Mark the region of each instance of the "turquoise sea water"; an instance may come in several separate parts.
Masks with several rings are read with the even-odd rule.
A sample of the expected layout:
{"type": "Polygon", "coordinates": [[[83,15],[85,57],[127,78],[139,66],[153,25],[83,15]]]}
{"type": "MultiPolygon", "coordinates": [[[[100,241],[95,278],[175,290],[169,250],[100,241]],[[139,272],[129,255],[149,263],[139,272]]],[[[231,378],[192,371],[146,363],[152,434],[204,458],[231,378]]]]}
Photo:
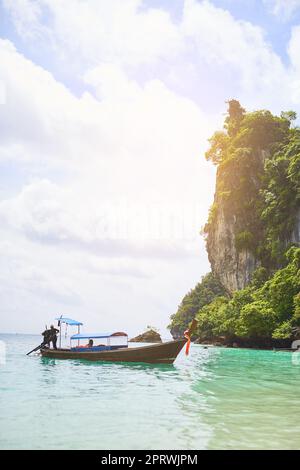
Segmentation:
{"type": "Polygon", "coordinates": [[[25,353],[39,343],[39,337],[27,335],[0,335],[0,339],[6,343],[7,351],[6,364],[0,366],[0,449],[215,449],[300,448],[300,357],[282,352],[213,348],[206,349],[193,344],[188,358],[182,352],[173,366],[157,366],[90,363],[82,361],[60,361],[33,356],[27,357],[25,353]]]}

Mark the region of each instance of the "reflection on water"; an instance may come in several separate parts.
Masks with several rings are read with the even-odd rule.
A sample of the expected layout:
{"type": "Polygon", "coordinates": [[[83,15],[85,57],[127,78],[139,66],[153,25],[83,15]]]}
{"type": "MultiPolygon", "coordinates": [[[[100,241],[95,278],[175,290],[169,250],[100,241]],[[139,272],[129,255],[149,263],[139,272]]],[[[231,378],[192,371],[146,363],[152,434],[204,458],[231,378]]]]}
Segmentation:
{"type": "Polygon", "coordinates": [[[290,353],[212,348],[205,349],[200,346],[193,345],[188,359],[182,353],[174,365],[155,365],[108,363],[93,363],[86,361],[48,359],[38,356],[26,357],[26,353],[37,340],[33,336],[0,336],[7,344],[7,364],[0,367],[1,415],[0,448],[118,449],[138,449],[271,448],[299,448],[299,402],[300,366],[293,365],[290,353]]]}

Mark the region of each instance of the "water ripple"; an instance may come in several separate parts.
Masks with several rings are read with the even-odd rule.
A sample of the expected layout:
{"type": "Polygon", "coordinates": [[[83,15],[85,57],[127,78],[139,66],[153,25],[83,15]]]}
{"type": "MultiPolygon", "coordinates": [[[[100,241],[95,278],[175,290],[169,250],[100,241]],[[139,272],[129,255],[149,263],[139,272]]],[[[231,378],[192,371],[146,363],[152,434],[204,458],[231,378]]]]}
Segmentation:
{"type": "Polygon", "coordinates": [[[28,357],[24,355],[38,340],[32,336],[10,335],[1,337],[7,344],[8,356],[6,365],[0,368],[0,382],[1,398],[0,405],[1,425],[0,448],[47,449],[143,449],[284,448],[299,449],[299,404],[300,366],[292,365],[291,354],[248,350],[209,348],[193,345],[188,359],[181,353],[174,366],[156,366],[136,364],[112,364],[90,363],[86,361],[60,361],[36,356],[28,357]]]}

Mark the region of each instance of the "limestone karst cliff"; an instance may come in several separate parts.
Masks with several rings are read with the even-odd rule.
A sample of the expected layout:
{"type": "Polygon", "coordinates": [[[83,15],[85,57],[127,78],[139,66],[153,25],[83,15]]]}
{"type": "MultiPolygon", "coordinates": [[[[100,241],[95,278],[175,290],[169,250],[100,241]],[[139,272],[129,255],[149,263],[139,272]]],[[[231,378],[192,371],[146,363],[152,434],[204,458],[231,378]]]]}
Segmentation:
{"type": "Polygon", "coordinates": [[[221,340],[230,345],[234,343],[259,347],[269,347],[281,341],[289,341],[300,326],[300,128],[294,124],[296,117],[293,111],[283,112],[279,117],[266,110],[246,112],[237,100],[230,100],[223,131],[217,131],[210,140],[210,147],[205,157],[217,167],[214,199],[203,233],[206,239],[206,246],[212,272],[209,277],[205,276],[199,284],[185,296],[176,313],[171,316],[170,332],[175,336],[181,335],[192,318],[196,317],[198,321],[198,340],[212,341],[221,340]]]}
{"type": "Polygon", "coordinates": [[[229,293],[245,288],[249,283],[255,270],[262,266],[270,272],[284,264],[283,252],[292,244],[300,244],[300,202],[296,161],[300,151],[299,132],[292,127],[287,112],[279,118],[266,111],[248,113],[233,99],[229,104],[229,112],[226,123],[227,133],[216,133],[211,140],[211,147],[206,156],[217,164],[216,185],[215,195],[208,222],[205,227],[208,255],[212,271],[229,293]]]}
{"type": "MultiPolygon", "coordinates": [[[[226,210],[226,204],[223,204],[222,198],[217,190],[215,194],[214,206],[218,207],[213,226],[208,231],[206,243],[208,256],[212,271],[227,291],[232,294],[235,290],[244,289],[251,280],[253,274],[258,267],[262,266],[262,259],[250,246],[238,247],[236,241],[236,234],[241,232],[240,221],[237,215],[230,211],[226,210]]],[[[294,218],[294,223],[289,232],[283,237],[282,242],[283,247],[287,247],[291,244],[300,245],[300,208],[294,218]]],[[[262,231],[258,230],[257,236],[265,237],[262,231]]],[[[222,177],[217,172],[217,180],[222,177]]],[[[258,184],[258,191],[260,189],[258,184]]]]}
{"type": "MultiPolygon", "coordinates": [[[[214,220],[214,224],[210,226],[207,236],[206,244],[208,256],[212,271],[219,280],[226,290],[230,293],[243,288],[250,282],[252,274],[256,268],[260,265],[260,261],[250,249],[246,247],[238,250],[235,241],[235,236],[239,222],[236,215],[234,213],[226,211],[226,207],[224,207],[222,199],[219,195],[218,191],[216,191],[214,203],[214,207],[218,207],[214,220]]],[[[217,172],[217,179],[219,178],[217,172]]]]}

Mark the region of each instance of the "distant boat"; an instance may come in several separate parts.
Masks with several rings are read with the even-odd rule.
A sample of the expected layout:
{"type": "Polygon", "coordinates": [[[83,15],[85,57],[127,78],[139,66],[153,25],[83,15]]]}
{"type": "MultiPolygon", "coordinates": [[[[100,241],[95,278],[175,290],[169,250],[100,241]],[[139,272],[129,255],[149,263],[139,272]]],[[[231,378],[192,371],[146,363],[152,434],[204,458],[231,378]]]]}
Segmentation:
{"type": "Polygon", "coordinates": [[[60,346],[61,344],[61,324],[74,325],[78,325],[78,333],[70,337],[70,348],[64,348],[52,349],[41,345],[40,352],[43,357],[58,359],[82,359],[90,361],[115,362],[128,362],[158,364],[172,364],[176,359],[182,349],[186,344],[186,354],[188,354],[190,343],[190,337],[198,322],[193,321],[190,328],[184,333],[184,338],[162,343],[132,348],[128,346],[128,338],[127,334],[122,332],[81,334],[80,331],[81,322],[67,318],[62,317],[58,319],[58,325],[60,328],[60,346]],[[83,340],[88,340],[88,344],[84,346],[79,343],[83,340]],[[94,345],[94,340],[101,340],[101,344],[94,345]],[[77,345],[72,347],[72,341],[77,341],[77,345]]]}

